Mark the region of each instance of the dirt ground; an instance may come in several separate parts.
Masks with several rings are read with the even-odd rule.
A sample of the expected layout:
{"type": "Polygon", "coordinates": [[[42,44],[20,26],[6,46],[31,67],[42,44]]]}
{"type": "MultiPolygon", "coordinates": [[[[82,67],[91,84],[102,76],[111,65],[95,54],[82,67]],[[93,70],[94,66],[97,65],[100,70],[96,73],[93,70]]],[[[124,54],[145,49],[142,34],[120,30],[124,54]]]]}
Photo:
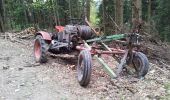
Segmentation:
{"type": "MultiPolygon", "coordinates": [[[[41,65],[35,63],[33,55],[33,40],[26,40],[25,45],[18,43],[14,43],[4,39],[0,38],[0,100],[168,100],[170,97],[170,84],[169,86],[170,78],[170,73],[167,67],[169,65],[163,66],[159,66],[155,64],[150,63],[150,68],[149,72],[144,80],[140,80],[136,79],[129,75],[121,77],[116,79],[112,79],[103,71],[101,65],[94,61],[93,71],[92,74],[91,81],[88,87],[84,88],[79,85],[76,78],[76,70],[71,69],[72,64],[59,58],[53,58],[49,57],[48,63],[41,65]]],[[[116,61],[109,59],[107,63],[113,67],[117,65],[116,61]]]]}

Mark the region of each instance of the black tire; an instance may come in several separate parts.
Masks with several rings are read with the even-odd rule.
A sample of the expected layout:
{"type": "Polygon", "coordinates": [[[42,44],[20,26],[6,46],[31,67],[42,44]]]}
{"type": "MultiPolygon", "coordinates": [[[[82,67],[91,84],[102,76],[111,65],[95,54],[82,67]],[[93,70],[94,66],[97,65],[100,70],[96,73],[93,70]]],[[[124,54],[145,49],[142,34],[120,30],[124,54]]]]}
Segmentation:
{"type": "Polygon", "coordinates": [[[137,73],[137,77],[140,78],[146,77],[144,76],[148,73],[149,67],[149,63],[148,59],[145,54],[144,54],[140,52],[136,52],[134,55],[132,62],[137,73]]]}
{"type": "Polygon", "coordinates": [[[41,35],[37,35],[34,43],[34,55],[36,62],[42,63],[46,63],[47,61],[46,53],[48,50],[47,51],[48,45],[45,41],[41,35]]]}
{"type": "Polygon", "coordinates": [[[77,73],[77,75],[78,81],[81,86],[85,87],[89,84],[91,75],[92,61],[91,53],[87,50],[82,50],[84,51],[81,51],[78,57],[77,73]]]}

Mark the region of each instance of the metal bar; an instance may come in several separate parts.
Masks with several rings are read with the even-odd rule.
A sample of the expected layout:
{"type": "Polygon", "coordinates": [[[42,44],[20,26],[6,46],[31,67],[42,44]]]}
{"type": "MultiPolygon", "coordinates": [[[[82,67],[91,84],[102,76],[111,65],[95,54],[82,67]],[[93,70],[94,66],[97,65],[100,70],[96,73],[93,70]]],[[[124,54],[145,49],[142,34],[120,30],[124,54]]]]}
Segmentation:
{"type": "Polygon", "coordinates": [[[111,48],[110,48],[112,51],[115,51],[124,52],[125,54],[126,50],[119,49],[111,48]]]}
{"type": "MultiPolygon", "coordinates": [[[[125,54],[125,50],[120,50],[118,49],[110,51],[106,50],[108,51],[98,50],[95,49],[93,53],[93,50],[90,50],[90,51],[92,55],[97,54],[125,54]]],[[[87,49],[87,48],[79,46],[76,46],[76,49],[80,51],[83,50],[87,49]]]]}
{"type": "Polygon", "coordinates": [[[113,35],[109,36],[96,38],[92,39],[86,40],[86,42],[94,42],[103,41],[104,42],[116,40],[125,38],[127,36],[124,34],[116,34],[118,35],[113,35]]]}
{"type": "Polygon", "coordinates": [[[97,51],[97,54],[125,54],[125,52],[119,51],[97,51]]]}
{"type": "MultiPolygon", "coordinates": [[[[102,42],[101,44],[105,47],[108,51],[113,52],[111,49],[112,48],[109,48],[106,44],[102,42]]],[[[114,72],[115,77],[117,77],[117,76],[114,72]]]]}
{"type": "Polygon", "coordinates": [[[52,44],[50,46],[51,49],[58,49],[62,47],[67,47],[68,45],[68,43],[65,43],[56,41],[52,41],[52,44]]]}
{"type": "Polygon", "coordinates": [[[103,60],[103,59],[100,58],[96,55],[94,55],[94,57],[99,63],[103,65],[103,67],[107,73],[112,77],[110,78],[116,78],[117,76],[112,70],[103,60]]]}
{"type": "MultiPolygon", "coordinates": [[[[116,78],[117,76],[107,64],[100,58],[96,55],[94,55],[94,57],[99,63],[103,65],[103,67],[112,78],[116,78]]],[[[90,50],[92,48],[84,41],[83,41],[86,48],[90,50]]]]}
{"type": "Polygon", "coordinates": [[[100,37],[98,38],[97,38],[86,40],[86,42],[92,42],[99,41],[103,38],[100,37]]]}
{"type": "Polygon", "coordinates": [[[126,62],[125,63],[129,50],[126,50],[126,52],[121,60],[120,64],[118,65],[117,74],[118,76],[120,74],[123,68],[123,66],[126,62]]]}
{"type": "Polygon", "coordinates": [[[106,44],[102,42],[101,44],[109,51],[112,51],[106,44]]]}
{"type": "Polygon", "coordinates": [[[115,35],[107,36],[107,39],[111,39],[115,40],[125,38],[126,35],[124,34],[117,34],[115,35]]]}
{"type": "Polygon", "coordinates": [[[88,50],[91,50],[91,48],[83,39],[84,45],[88,50]]]}

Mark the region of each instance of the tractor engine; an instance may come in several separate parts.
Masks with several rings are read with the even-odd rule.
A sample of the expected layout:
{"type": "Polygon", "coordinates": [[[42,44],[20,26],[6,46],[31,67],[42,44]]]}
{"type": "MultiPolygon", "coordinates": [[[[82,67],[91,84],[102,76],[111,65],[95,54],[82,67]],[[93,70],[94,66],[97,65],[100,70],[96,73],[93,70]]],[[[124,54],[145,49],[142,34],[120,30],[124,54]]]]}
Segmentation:
{"type": "Polygon", "coordinates": [[[85,25],[80,25],[76,26],[72,25],[67,25],[62,29],[64,30],[58,30],[57,33],[53,34],[52,39],[53,37],[53,39],[50,46],[49,51],[52,51],[54,53],[67,52],[73,49],[78,45],[79,41],[83,39],[84,40],[91,39],[93,35],[93,33],[90,27],[85,25]]]}

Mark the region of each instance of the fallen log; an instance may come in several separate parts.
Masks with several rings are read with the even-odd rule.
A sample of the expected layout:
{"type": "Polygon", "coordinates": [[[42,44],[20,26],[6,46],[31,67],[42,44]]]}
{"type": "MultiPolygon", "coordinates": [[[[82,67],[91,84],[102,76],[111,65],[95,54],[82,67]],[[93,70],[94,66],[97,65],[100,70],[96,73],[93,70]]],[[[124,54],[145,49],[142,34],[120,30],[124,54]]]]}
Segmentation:
{"type": "Polygon", "coordinates": [[[27,34],[18,38],[25,39],[35,36],[32,34],[27,34]]]}

